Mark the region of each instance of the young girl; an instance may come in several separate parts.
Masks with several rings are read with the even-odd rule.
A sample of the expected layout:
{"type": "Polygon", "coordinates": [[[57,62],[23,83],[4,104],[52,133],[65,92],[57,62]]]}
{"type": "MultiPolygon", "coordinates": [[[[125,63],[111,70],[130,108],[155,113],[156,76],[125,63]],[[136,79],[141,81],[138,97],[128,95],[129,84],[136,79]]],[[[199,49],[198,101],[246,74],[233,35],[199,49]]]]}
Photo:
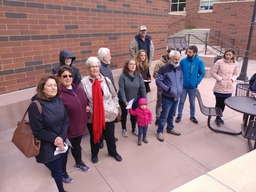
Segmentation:
{"type": "MultiPolygon", "coordinates": [[[[234,50],[230,49],[226,50],[224,54],[222,59],[218,60],[214,65],[211,72],[212,76],[217,80],[213,89],[216,101],[216,103],[215,107],[220,107],[223,113],[225,107],[224,100],[229,97],[231,97],[233,90],[233,84],[236,79],[238,75],[238,64],[235,59],[235,54],[234,50]]],[[[219,128],[221,124],[225,124],[221,117],[217,116],[215,122],[219,128]]]]}
{"type": "Polygon", "coordinates": [[[147,93],[151,91],[149,84],[151,81],[151,77],[149,69],[149,64],[147,54],[145,50],[140,49],[137,53],[136,56],[135,61],[138,68],[138,72],[141,74],[144,81],[145,86],[146,90],[147,93]]]}
{"type": "Polygon", "coordinates": [[[148,124],[150,123],[151,125],[152,121],[152,115],[151,111],[147,108],[147,102],[145,98],[141,98],[138,103],[139,108],[138,106],[134,111],[131,107],[129,110],[130,114],[136,116],[137,118],[138,127],[139,131],[138,136],[138,145],[140,146],[142,142],[141,141],[145,142],[143,143],[148,143],[148,141],[146,137],[148,128],[148,124]],[[143,140],[142,138],[143,135],[143,140]]]}

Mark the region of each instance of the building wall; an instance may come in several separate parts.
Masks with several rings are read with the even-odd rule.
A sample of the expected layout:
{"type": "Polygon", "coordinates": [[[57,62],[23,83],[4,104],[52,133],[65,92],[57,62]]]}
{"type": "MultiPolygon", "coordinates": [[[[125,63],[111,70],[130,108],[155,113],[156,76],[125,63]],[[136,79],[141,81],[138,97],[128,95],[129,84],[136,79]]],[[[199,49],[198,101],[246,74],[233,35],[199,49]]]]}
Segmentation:
{"type": "Polygon", "coordinates": [[[23,1],[15,0],[0,0],[0,94],[11,92],[35,86],[40,78],[43,74],[51,74],[51,69],[58,64],[59,56],[59,52],[64,49],[67,49],[74,53],[77,59],[74,64],[79,68],[82,75],[87,75],[84,63],[89,56],[93,56],[97,54],[97,50],[101,47],[106,47],[110,48],[112,55],[113,68],[117,68],[122,67],[124,62],[129,57],[129,46],[132,39],[138,32],[138,28],[142,25],[146,25],[148,29],[148,34],[152,36],[155,47],[155,59],[159,58],[161,54],[165,53],[165,49],[168,32],[168,24],[169,2],[165,0],[144,0],[140,1],[124,0],[105,0],[101,1],[97,0],[91,1],[78,0],[74,1],[70,0],[27,0],[23,1]]]}

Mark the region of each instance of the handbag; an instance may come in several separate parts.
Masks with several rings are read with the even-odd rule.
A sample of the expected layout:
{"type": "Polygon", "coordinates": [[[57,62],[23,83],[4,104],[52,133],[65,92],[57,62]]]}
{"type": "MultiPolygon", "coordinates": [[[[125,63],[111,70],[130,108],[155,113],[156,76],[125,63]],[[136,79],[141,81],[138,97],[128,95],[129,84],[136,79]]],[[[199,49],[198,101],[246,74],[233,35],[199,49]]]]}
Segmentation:
{"type": "MultiPolygon", "coordinates": [[[[41,141],[35,137],[33,133],[29,122],[25,120],[25,118],[28,112],[28,107],[24,114],[22,120],[17,123],[17,127],[14,132],[13,135],[12,140],[11,140],[22,153],[28,158],[37,156],[39,154],[40,150],[41,141]]],[[[37,104],[38,110],[41,115],[42,115],[42,108],[39,102],[39,101],[36,100],[32,102],[34,102],[37,104]]]]}
{"type": "MultiPolygon", "coordinates": [[[[118,113],[116,119],[115,118],[115,123],[121,122],[121,116],[120,109],[118,109],[118,113]]],[[[106,77],[104,77],[108,88],[111,94],[111,91],[107,80],[106,77]]]]}

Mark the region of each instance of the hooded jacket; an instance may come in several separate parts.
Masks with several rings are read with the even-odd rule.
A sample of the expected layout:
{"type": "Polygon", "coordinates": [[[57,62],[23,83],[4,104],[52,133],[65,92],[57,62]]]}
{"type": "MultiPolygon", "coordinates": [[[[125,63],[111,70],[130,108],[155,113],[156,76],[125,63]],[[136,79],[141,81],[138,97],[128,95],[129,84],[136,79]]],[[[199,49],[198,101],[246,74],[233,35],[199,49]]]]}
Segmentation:
{"type": "MultiPolygon", "coordinates": [[[[137,107],[134,111],[131,107],[129,110],[130,114],[137,117],[137,120],[138,126],[148,126],[148,124],[152,122],[152,115],[151,111],[147,108],[144,110],[143,110],[139,107],[137,107]]],[[[147,102],[145,98],[140,98],[139,103],[138,101],[138,106],[143,105],[141,104],[146,104],[147,106],[147,102]]]]}
{"type": "Polygon", "coordinates": [[[167,57],[167,55],[162,55],[158,62],[156,64],[154,68],[153,75],[153,76],[155,79],[157,75],[160,68],[164,65],[168,63],[169,61],[167,57]]]}
{"type": "Polygon", "coordinates": [[[233,91],[233,84],[238,76],[238,64],[236,61],[235,63],[232,61],[228,61],[223,58],[223,59],[218,60],[214,65],[211,72],[212,76],[216,79],[215,87],[214,85],[213,91],[217,93],[226,94],[231,94],[233,91]]]}
{"type": "Polygon", "coordinates": [[[178,100],[180,95],[182,91],[182,86],[183,78],[181,66],[174,67],[174,65],[170,63],[168,63],[160,68],[158,72],[158,74],[156,78],[156,84],[162,91],[162,97],[166,97],[164,98],[175,100],[175,101],[178,100]]]}
{"type": "Polygon", "coordinates": [[[203,60],[199,58],[198,54],[196,54],[195,57],[191,58],[187,57],[182,59],[180,62],[180,66],[182,67],[183,75],[183,87],[187,89],[195,89],[202,80],[205,74],[205,71],[204,64],[203,60]]]}
{"type": "Polygon", "coordinates": [[[70,66],[73,70],[74,71],[73,82],[76,82],[77,84],[81,84],[80,83],[82,79],[81,75],[78,68],[73,65],[73,63],[76,59],[76,58],[71,52],[67,50],[64,50],[60,52],[59,57],[59,66],[56,66],[56,67],[52,69],[52,74],[56,74],[58,70],[61,66],[65,65],[65,59],[70,58],[72,59],[72,61],[70,65],[70,66]]]}
{"type": "Polygon", "coordinates": [[[90,112],[86,112],[86,106],[89,106],[89,102],[87,97],[84,91],[80,86],[75,83],[72,83],[72,86],[75,91],[75,92],[69,91],[66,87],[61,84],[60,87],[61,92],[62,96],[62,101],[66,109],[67,113],[69,117],[69,125],[67,133],[67,138],[74,138],[83,135],[86,128],[87,123],[90,116],[90,112]]]}
{"type": "Polygon", "coordinates": [[[56,148],[54,144],[55,139],[59,136],[65,141],[69,122],[68,116],[64,106],[60,98],[56,97],[52,97],[51,99],[47,100],[40,100],[35,96],[32,97],[32,101],[37,99],[40,103],[42,108],[42,116],[39,112],[36,103],[32,102],[29,107],[28,112],[30,125],[34,135],[41,140],[40,152],[36,159],[38,163],[47,163],[55,160],[59,158],[61,154],[57,155],[53,155],[56,148]]]}

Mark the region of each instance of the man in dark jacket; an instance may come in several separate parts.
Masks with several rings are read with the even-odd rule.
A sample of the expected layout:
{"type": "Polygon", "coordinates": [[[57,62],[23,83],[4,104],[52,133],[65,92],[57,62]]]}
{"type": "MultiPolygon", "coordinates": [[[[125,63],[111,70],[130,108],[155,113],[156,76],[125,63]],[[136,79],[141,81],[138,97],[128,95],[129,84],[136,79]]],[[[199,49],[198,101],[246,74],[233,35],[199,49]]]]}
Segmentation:
{"type": "Polygon", "coordinates": [[[137,52],[141,49],[145,50],[147,54],[149,63],[153,60],[154,54],[154,46],[152,40],[152,38],[148,35],[147,34],[147,30],[146,26],[142,25],[139,30],[139,34],[135,36],[133,40],[131,41],[130,46],[130,56],[133,58],[135,58],[137,52]]]}
{"type": "Polygon", "coordinates": [[[159,118],[157,133],[157,139],[161,142],[165,141],[164,140],[163,133],[164,127],[167,121],[167,133],[168,133],[179,136],[181,134],[180,133],[174,130],[174,127],[173,122],[176,111],[176,110],[178,103],[179,97],[182,91],[183,76],[181,68],[181,66],[179,66],[180,57],[180,53],[177,51],[171,51],[169,54],[170,62],[160,68],[157,75],[156,80],[156,85],[161,88],[162,92],[162,109],[161,114],[159,118]]]}
{"type": "Polygon", "coordinates": [[[60,67],[61,66],[66,65],[70,66],[73,70],[74,71],[73,82],[75,82],[79,85],[82,79],[81,75],[78,68],[73,65],[73,61],[74,62],[76,58],[70,51],[66,50],[62,50],[59,55],[59,66],[56,66],[56,67],[52,69],[52,74],[56,74],[57,72],[60,67]]]}

